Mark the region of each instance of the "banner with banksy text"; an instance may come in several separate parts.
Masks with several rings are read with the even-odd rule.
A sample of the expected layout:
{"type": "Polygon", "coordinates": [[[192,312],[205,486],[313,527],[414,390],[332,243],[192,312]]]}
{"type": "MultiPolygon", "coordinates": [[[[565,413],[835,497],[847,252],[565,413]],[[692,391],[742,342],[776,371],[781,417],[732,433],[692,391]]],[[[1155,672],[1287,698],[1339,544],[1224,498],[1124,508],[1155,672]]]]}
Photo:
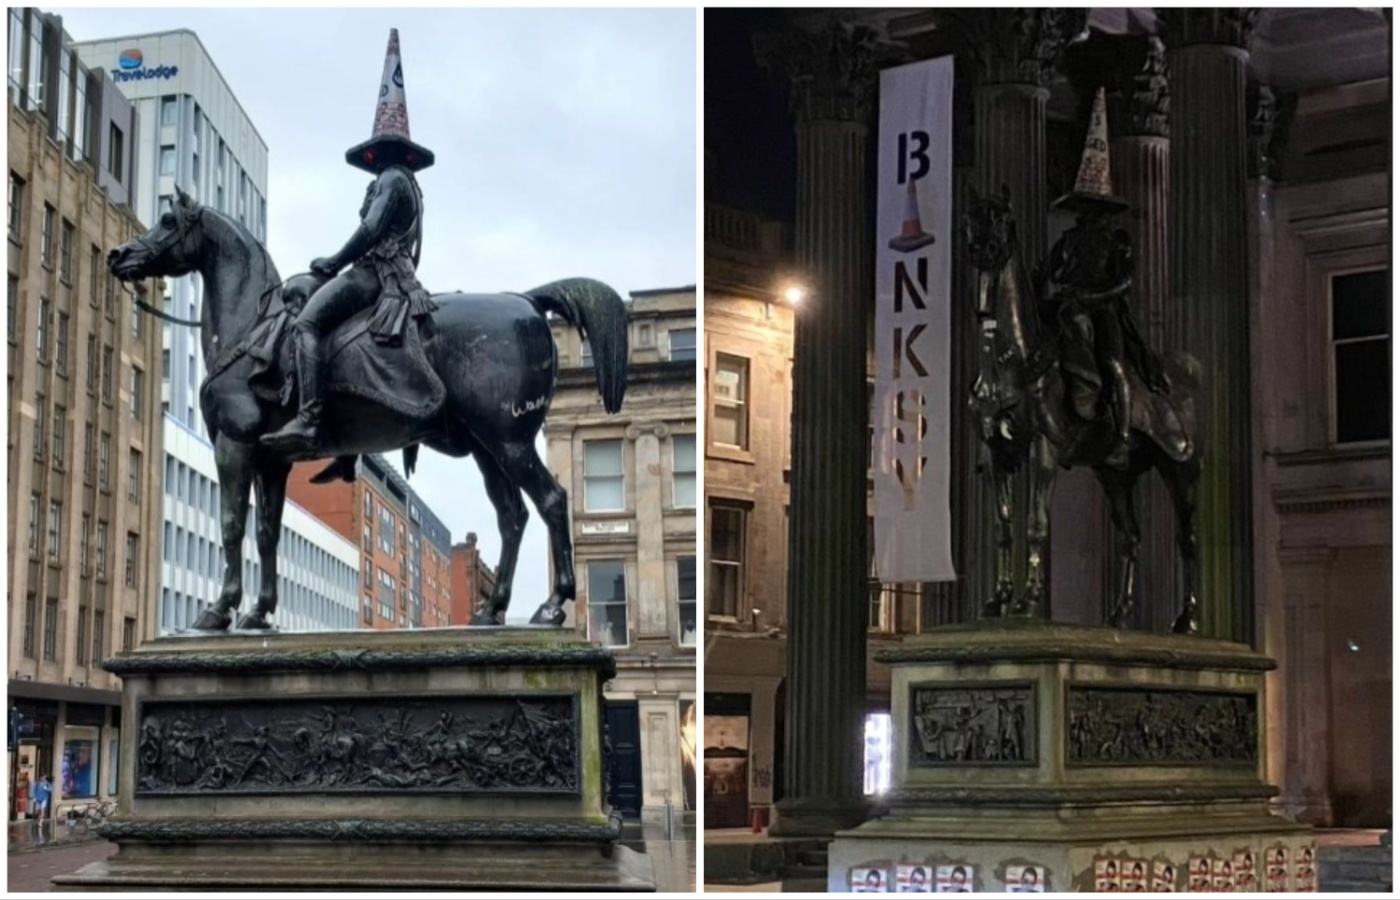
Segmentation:
{"type": "Polygon", "coordinates": [[[875,575],[882,583],[953,580],[949,500],[950,458],[950,273],[952,240],[952,136],[953,58],[948,56],[885,70],[881,72],[876,252],[875,380],[872,412],[875,515],[875,575]]]}

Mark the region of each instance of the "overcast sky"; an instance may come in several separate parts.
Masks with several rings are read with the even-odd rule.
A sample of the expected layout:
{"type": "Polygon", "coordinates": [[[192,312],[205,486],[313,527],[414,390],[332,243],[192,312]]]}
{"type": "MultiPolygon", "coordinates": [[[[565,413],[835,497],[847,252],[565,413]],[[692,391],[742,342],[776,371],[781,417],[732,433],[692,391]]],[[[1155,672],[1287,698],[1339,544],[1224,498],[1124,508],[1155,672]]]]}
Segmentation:
{"type": "MultiPolygon", "coordinates": [[[[436,153],[436,165],[419,174],[425,198],[425,234],[419,277],[431,291],[524,290],[557,278],[578,275],[602,279],[620,292],[695,284],[695,11],[685,10],[56,9],[72,38],[81,41],[185,28],[196,32],[269,148],[268,247],[284,278],[339,249],[354,229],[368,176],[343,162],[344,151],[369,136],[389,28],[398,27],[412,138],[436,153]]],[[[459,540],[476,530],[493,566],[501,543],[474,461],[450,459],[425,449],[411,483],[459,540]]],[[[515,583],[511,620],[527,618],[548,594],[547,536],[533,508],[515,583]]]]}

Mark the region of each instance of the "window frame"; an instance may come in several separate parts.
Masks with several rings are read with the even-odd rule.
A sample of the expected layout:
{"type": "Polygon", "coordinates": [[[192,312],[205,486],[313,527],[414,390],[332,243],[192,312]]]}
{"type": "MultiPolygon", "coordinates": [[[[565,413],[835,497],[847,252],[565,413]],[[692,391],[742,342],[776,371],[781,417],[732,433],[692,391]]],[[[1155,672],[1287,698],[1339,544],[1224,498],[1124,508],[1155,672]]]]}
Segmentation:
{"type": "Polygon", "coordinates": [[[606,514],[624,513],[628,510],[625,438],[620,437],[582,439],[583,499],[583,509],[585,513],[606,514]],[[617,447],[618,472],[596,475],[589,475],[589,445],[597,446],[614,443],[617,447]],[[620,506],[615,507],[592,507],[592,492],[589,485],[604,480],[610,481],[615,480],[619,483],[620,506]]]}
{"type": "MultiPolygon", "coordinates": [[[[1336,278],[1374,272],[1387,272],[1386,283],[1393,277],[1393,270],[1387,260],[1368,264],[1360,263],[1353,265],[1328,268],[1324,275],[1326,295],[1326,318],[1327,436],[1328,446],[1337,449],[1354,450],[1389,447],[1392,437],[1344,441],[1339,436],[1338,382],[1337,351],[1339,346],[1384,340],[1387,350],[1387,356],[1391,361],[1391,374],[1393,378],[1393,342],[1394,332],[1393,306],[1391,305],[1389,330],[1383,334],[1340,339],[1335,336],[1336,313],[1334,289],[1336,278]]],[[[1393,436],[1393,424],[1387,411],[1388,425],[1393,436]]],[[[1388,305],[1394,303],[1393,292],[1386,300],[1388,305]]]]}

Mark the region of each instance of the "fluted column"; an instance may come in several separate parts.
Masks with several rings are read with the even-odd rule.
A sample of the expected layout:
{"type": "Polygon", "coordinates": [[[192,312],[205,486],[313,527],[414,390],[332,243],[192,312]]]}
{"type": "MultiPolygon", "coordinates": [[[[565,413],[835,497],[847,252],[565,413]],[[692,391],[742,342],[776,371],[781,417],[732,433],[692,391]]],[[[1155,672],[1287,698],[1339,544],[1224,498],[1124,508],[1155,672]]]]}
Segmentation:
{"type": "MultiPolygon", "coordinates": [[[[1045,255],[1047,199],[1045,112],[1049,92],[1045,85],[1065,44],[1084,30],[1087,13],[1082,9],[988,9],[951,12],[950,23],[958,29],[978,79],[973,91],[975,181],[982,195],[1009,187],[1022,253],[1030,271],[1045,255]]],[[[995,579],[996,544],[992,489],[986,475],[973,470],[965,473],[959,522],[966,533],[961,570],[966,572],[967,599],[977,609],[992,595],[995,579]]],[[[1022,590],[1025,578],[1026,528],[1030,483],[1027,468],[1015,477],[1013,507],[1017,590],[1022,590]]],[[[969,427],[960,436],[964,442],[978,442],[978,435],[969,427]]],[[[958,452],[980,458],[979,447],[960,447],[958,452]]],[[[959,296],[959,303],[972,304],[971,296],[959,296]]],[[[1044,614],[1051,615],[1048,600],[1044,614]]]]}
{"type": "Polygon", "coordinates": [[[784,793],[772,834],[789,836],[826,836],[863,820],[862,761],[866,681],[867,590],[866,475],[867,396],[865,382],[867,324],[872,290],[872,242],[867,157],[869,122],[876,95],[876,66],[881,43],[869,29],[833,24],[816,33],[792,31],[759,39],[759,59],[788,76],[797,134],[797,199],[795,241],[797,264],[811,291],[795,317],[788,590],[788,627],[784,793]]]}
{"type": "Polygon", "coordinates": [[[1198,417],[1203,468],[1198,490],[1198,540],[1201,562],[1201,629],[1207,635],[1249,642],[1253,633],[1252,508],[1251,485],[1252,459],[1246,215],[1246,42],[1255,14],[1248,9],[1159,9],[1158,15],[1167,54],[1172,101],[1171,204],[1169,212],[1170,304],[1165,327],[1170,348],[1193,353],[1201,363],[1203,381],[1198,417]]]}
{"type": "MultiPolygon", "coordinates": [[[[1130,307],[1143,325],[1145,339],[1157,354],[1167,350],[1166,322],[1169,299],[1168,228],[1169,168],[1169,96],[1164,47],[1159,38],[1129,39],[1124,68],[1108,92],[1112,175],[1116,192],[1130,205],[1121,222],[1132,239],[1135,265],[1130,307]]],[[[1152,472],[1139,483],[1139,518],[1142,534],[1137,582],[1137,601],[1130,624],[1136,629],[1160,632],[1169,631],[1180,609],[1181,594],[1177,587],[1177,557],[1174,510],[1163,480],[1152,472]]]]}

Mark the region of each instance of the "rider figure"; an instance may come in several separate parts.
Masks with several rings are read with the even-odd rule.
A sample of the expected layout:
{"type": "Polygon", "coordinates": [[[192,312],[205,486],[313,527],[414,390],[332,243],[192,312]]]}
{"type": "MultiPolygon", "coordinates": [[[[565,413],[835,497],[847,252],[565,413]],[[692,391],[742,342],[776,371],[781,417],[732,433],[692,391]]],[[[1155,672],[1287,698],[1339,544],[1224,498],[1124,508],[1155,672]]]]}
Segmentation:
{"type": "Polygon", "coordinates": [[[326,339],[347,319],[370,306],[377,307],[368,327],[374,340],[382,344],[399,343],[411,321],[429,317],[436,307],[416,277],[422,218],[422,195],[413,172],[433,165],[433,153],[410,140],[396,28],[391,31],[372,138],[346,152],[347,163],[375,174],[360,211],[361,223],[338,253],[312,261],[310,271],[328,280],[307,300],[292,326],[296,341],[296,370],[300,396],[298,415],[277,432],[262,437],[263,443],[289,455],[312,456],[317,452],[322,405],[326,339]]]}
{"type": "Polygon", "coordinates": [[[1133,271],[1132,244],[1125,230],[1116,228],[1113,217],[1128,205],[1113,194],[1109,177],[1103,94],[1098,92],[1083,160],[1074,189],[1053,205],[1075,211],[1076,223],[1052,246],[1046,267],[1050,307],[1056,315],[1062,338],[1062,365],[1073,380],[1071,400],[1079,416],[1093,419],[1101,384],[1114,425],[1114,439],[1104,462],[1119,469],[1128,467],[1132,417],[1129,363],[1149,390],[1165,395],[1170,387],[1159,358],[1148,348],[1134,322],[1128,300],[1133,271]]]}

